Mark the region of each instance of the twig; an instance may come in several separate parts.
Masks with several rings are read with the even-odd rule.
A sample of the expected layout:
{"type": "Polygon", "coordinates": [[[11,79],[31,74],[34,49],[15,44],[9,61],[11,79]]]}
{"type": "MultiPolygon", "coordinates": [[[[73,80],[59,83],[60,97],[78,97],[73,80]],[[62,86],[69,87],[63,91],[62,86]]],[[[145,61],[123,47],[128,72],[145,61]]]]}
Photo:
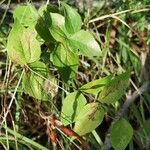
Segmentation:
{"type": "Polygon", "coordinates": [[[114,13],[101,16],[97,18],[95,18],[89,21],[89,23],[91,23],[106,19],[107,18],[114,18],[112,17],[116,16],[128,13],[128,12],[137,13],[141,12],[148,11],[150,10],[150,8],[142,8],[137,10],[131,9],[130,9],[118,12],[114,13]]]}
{"type": "Polygon", "coordinates": [[[144,84],[136,91],[130,96],[128,96],[127,100],[126,100],[121,108],[118,113],[118,114],[120,117],[124,116],[127,112],[130,105],[141,95],[145,92],[148,91],[149,87],[150,87],[150,83],[148,82],[147,82],[144,84]]]}
{"type": "MultiPolygon", "coordinates": [[[[145,83],[136,91],[131,95],[127,97],[126,101],[124,103],[116,115],[115,119],[116,118],[118,119],[124,116],[126,114],[127,114],[129,106],[136,100],[137,100],[137,98],[145,92],[149,90],[150,86],[150,83],[148,82],[145,83]]],[[[105,141],[102,149],[105,150],[110,150],[110,149],[112,145],[109,135],[109,133],[108,133],[105,139],[105,141]]],[[[109,130],[107,131],[110,131],[110,127],[109,130]]]]}
{"type": "Polygon", "coordinates": [[[32,67],[31,69],[27,64],[26,66],[27,68],[36,75],[42,78],[43,79],[48,81],[53,85],[64,91],[66,94],[69,94],[69,92],[65,90],[65,89],[60,86],[56,84],[50,80],[46,78],[40,74],[33,70],[32,71],[32,67]]]}
{"type": "Polygon", "coordinates": [[[0,22],[0,26],[2,24],[5,18],[9,8],[9,6],[11,2],[11,0],[8,0],[8,2],[6,6],[6,8],[2,17],[1,21],[0,22]]]}

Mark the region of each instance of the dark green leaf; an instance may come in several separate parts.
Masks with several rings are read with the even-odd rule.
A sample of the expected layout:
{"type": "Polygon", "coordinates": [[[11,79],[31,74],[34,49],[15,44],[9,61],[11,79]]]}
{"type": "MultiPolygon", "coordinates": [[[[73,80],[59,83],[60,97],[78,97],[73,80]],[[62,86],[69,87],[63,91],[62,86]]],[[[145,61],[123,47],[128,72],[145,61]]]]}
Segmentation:
{"type": "Polygon", "coordinates": [[[36,29],[36,30],[42,39],[43,39],[47,42],[54,42],[54,39],[51,34],[49,28],[51,25],[51,19],[50,12],[46,9],[48,9],[47,6],[43,6],[38,10],[39,16],[39,18],[35,27],[36,29]]]}
{"type": "Polygon", "coordinates": [[[128,83],[130,76],[130,71],[128,71],[126,72],[121,74],[113,78],[115,79],[112,80],[105,86],[100,94],[99,101],[103,103],[108,103],[106,104],[114,103],[121,98],[123,94],[124,94],[127,87],[128,87],[128,83]]]}
{"type": "Polygon", "coordinates": [[[74,9],[68,5],[64,3],[62,3],[64,9],[65,17],[65,26],[68,32],[68,33],[72,34],[77,32],[81,29],[82,21],[80,16],[75,9],[74,9]]]}
{"type": "Polygon", "coordinates": [[[96,56],[100,56],[101,55],[101,51],[99,45],[94,38],[88,31],[80,30],[80,31],[76,33],[69,38],[69,43],[71,48],[76,52],[78,52],[79,49],[79,52],[83,55],[90,57],[96,56]]]}
{"type": "Polygon", "coordinates": [[[61,44],[59,44],[56,50],[57,51],[54,51],[51,57],[51,60],[53,63],[58,69],[58,70],[60,73],[62,79],[67,82],[70,78],[71,79],[75,78],[78,67],[79,61],[78,55],[77,55],[68,49],[67,46],[65,49],[64,46],[61,44]]]}
{"type": "Polygon", "coordinates": [[[129,143],[133,135],[133,129],[131,125],[130,125],[128,121],[122,118],[122,119],[119,120],[114,123],[111,130],[111,137],[113,148],[116,150],[124,150],[129,143]]]}
{"type": "Polygon", "coordinates": [[[80,88],[81,91],[92,94],[97,94],[103,89],[105,85],[109,83],[112,77],[113,76],[108,76],[106,77],[92,81],[84,85],[80,88]]]}
{"type": "Polygon", "coordinates": [[[138,76],[141,70],[141,63],[140,59],[136,54],[131,51],[129,51],[129,56],[135,71],[137,76],[138,76]]]}
{"type": "Polygon", "coordinates": [[[63,104],[61,114],[61,122],[65,125],[67,125],[73,123],[75,119],[79,113],[86,103],[86,99],[85,98],[82,94],[83,93],[80,93],[76,91],[76,92],[71,93],[67,95],[67,97],[63,100],[63,104]]]}
{"type": "Polygon", "coordinates": [[[104,110],[100,105],[99,103],[92,103],[85,105],[75,120],[75,124],[74,131],[80,135],[85,135],[85,134],[90,132],[97,128],[101,123],[103,119],[105,111],[104,110]]]}
{"type": "Polygon", "coordinates": [[[144,121],[146,122],[142,124],[139,130],[140,136],[143,136],[143,138],[147,138],[148,141],[150,138],[150,121],[148,120],[146,121],[144,121]]]}

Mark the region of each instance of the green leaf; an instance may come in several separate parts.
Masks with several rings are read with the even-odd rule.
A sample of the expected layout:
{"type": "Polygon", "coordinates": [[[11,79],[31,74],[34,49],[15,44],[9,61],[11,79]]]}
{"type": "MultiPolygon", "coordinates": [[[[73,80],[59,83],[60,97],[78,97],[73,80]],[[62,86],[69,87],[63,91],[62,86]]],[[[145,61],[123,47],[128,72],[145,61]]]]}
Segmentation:
{"type": "Polygon", "coordinates": [[[21,40],[23,50],[24,50],[26,61],[27,63],[31,63],[38,60],[40,58],[41,52],[40,44],[38,40],[36,38],[37,34],[35,30],[34,29],[26,28],[28,29],[24,29],[23,35],[22,35],[20,40],[21,40]]]}
{"type": "Polygon", "coordinates": [[[114,103],[120,99],[125,92],[126,88],[128,87],[128,83],[130,76],[130,71],[128,71],[126,72],[121,74],[115,77],[114,78],[114,79],[109,82],[103,89],[101,93],[100,92],[99,100],[101,103],[105,103],[107,104],[114,103]]]}
{"type": "Polygon", "coordinates": [[[130,141],[133,135],[133,129],[131,125],[130,125],[128,121],[122,118],[122,119],[119,120],[114,123],[112,127],[110,135],[111,137],[113,148],[116,150],[124,150],[126,148],[130,141]]]}
{"type": "Polygon", "coordinates": [[[66,38],[67,40],[67,33],[65,27],[65,20],[64,16],[61,15],[57,13],[52,13],[53,11],[51,12],[52,9],[47,6],[44,6],[40,8],[39,11],[38,10],[40,16],[38,20],[36,25],[36,29],[39,34],[45,41],[50,42],[54,42],[55,40],[59,42],[63,42],[66,38]]]}
{"type": "Polygon", "coordinates": [[[42,16],[43,16],[44,11],[45,12],[50,13],[59,13],[60,11],[59,12],[59,8],[56,4],[48,3],[50,4],[41,5],[41,6],[38,10],[39,15],[42,16]]]}
{"type": "Polygon", "coordinates": [[[134,53],[131,51],[129,51],[129,56],[132,63],[132,65],[134,68],[136,74],[138,77],[141,71],[141,66],[142,68],[141,63],[141,61],[139,57],[134,53]]]}
{"type": "Polygon", "coordinates": [[[22,5],[17,6],[13,13],[14,20],[15,19],[19,20],[19,21],[22,25],[26,27],[30,27],[32,26],[34,27],[37,22],[38,16],[37,10],[35,9],[33,5],[29,4],[26,6],[22,6],[24,5],[20,6],[22,5]]]}
{"type": "Polygon", "coordinates": [[[52,21],[50,26],[49,29],[51,34],[56,41],[60,42],[64,42],[67,38],[67,33],[65,27],[65,20],[63,16],[57,13],[50,13],[51,18],[51,22],[52,21]]]}
{"type": "Polygon", "coordinates": [[[70,79],[70,80],[75,78],[78,67],[79,61],[78,55],[77,55],[71,51],[67,48],[63,48],[65,47],[61,44],[59,44],[57,48],[53,53],[51,56],[51,60],[53,64],[57,67],[62,79],[66,82],[70,79]]]}
{"type": "Polygon", "coordinates": [[[49,73],[47,68],[45,64],[39,61],[37,62],[36,62],[29,64],[29,68],[30,66],[31,70],[26,71],[23,77],[22,83],[23,89],[24,87],[24,92],[37,99],[44,101],[50,100],[51,99],[56,95],[57,91],[57,84],[55,78],[51,75],[49,73]]]}
{"type": "Polygon", "coordinates": [[[81,91],[91,94],[97,94],[103,89],[105,85],[109,83],[112,77],[112,75],[99,79],[92,81],[84,85],[80,88],[81,91]]]}
{"type": "Polygon", "coordinates": [[[68,5],[62,2],[61,4],[63,5],[65,18],[65,26],[68,32],[68,33],[72,34],[77,32],[81,29],[82,21],[80,16],[75,9],[74,9],[68,5]]]}
{"type": "Polygon", "coordinates": [[[88,31],[80,30],[80,31],[71,36],[68,40],[69,40],[70,47],[72,47],[72,49],[76,52],[78,52],[79,49],[79,52],[83,55],[90,57],[96,56],[100,56],[101,55],[101,51],[99,45],[94,38],[88,31]]]}
{"type": "Polygon", "coordinates": [[[85,98],[82,94],[83,93],[79,93],[78,91],[71,93],[67,95],[67,97],[63,100],[63,104],[61,114],[61,122],[65,125],[67,125],[73,123],[75,119],[79,113],[86,103],[86,99],[85,98]]]}
{"type": "Polygon", "coordinates": [[[148,141],[150,138],[150,124],[149,120],[148,120],[144,122],[139,129],[138,132],[139,133],[141,137],[146,138],[148,141]]]}
{"type": "Polygon", "coordinates": [[[56,26],[64,30],[65,30],[65,20],[64,16],[61,15],[57,13],[50,13],[51,18],[52,22],[52,25],[50,26],[55,27],[56,26]]]}
{"type": "Polygon", "coordinates": [[[55,41],[50,32],[49,28],[51,25],[51,19],[50,12],[46,9],[48,9],[47,6],[47,4],[45,7],[45,5],[43,6],[38,10],[39,16],[39,18],[35,27],[36,29],[36,30],[42,39],[43,39],[47,42],[53,42],[55,41]]]}
{"type": "Polygon", "coordinates": [[[90,103],[86,105],[85,105],[75,120],[75,124],[74,131],[80,135],[80,136],[85,135],[85,134],[90,132],[97,128],[101,123],[103,119],[105,111],[104,110],[100,105],[99,103],[90,103]]]}
{"type": "Polygon", "coordinates": [[[24,64],[31,63],[35,61],[39,60],[41,52],[40,45],[40,44],[36,38],[37,34],[35,30],[31,28],[25,28],[20,24],[18,20],[15,20],[15,22],[12,28],[12,29],[9,34],[7,44],[7,51],[10,58],[13,62],[20,64],[24,64]]]}

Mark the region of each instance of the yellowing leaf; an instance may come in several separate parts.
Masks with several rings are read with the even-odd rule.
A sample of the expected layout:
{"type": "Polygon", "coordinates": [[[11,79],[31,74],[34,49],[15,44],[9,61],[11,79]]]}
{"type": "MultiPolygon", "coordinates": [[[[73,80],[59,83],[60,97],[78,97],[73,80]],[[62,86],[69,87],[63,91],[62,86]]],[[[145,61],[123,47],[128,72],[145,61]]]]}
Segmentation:
{"type": "Polygon", "coordinates": [[[33,70],[28,70],[23,76],[22,84],[24,89],[24,92],[37,99],[44,101],[49,100],[55,96],[57,92],[57,84],[55,78],[51,75],[49,73],[47,68],[44,63],[40,62],[35,62],[30,64],[29,63],[29,67],[33,70]]]}
{"type": "Polygon", "coordinates": [[[104,110],[100,105],[99,103],[90,103],[84,106],[75,120],[75,124],[74,131],[80,135],[81,136],[86,134],[87,133],[91,132],[98,127],[101,123],[103,119],[105,111],[104,110]]]}
{"type": "Polygon", "coordinates": [[[32,28],[25,28],[20,24],[18,20],[15,20],[15,22],[11,31],[8,37],[7,45],[7,49],[8,55],[13,62],[20,64],[24,64],[31,63],[35,61],[39,60],[41,52],[40,45],[40,44],[36,38],[37,34],[35,30],[32,28]]]}
{"type": "Polygon", "coordinates": [[[99,99],[100,102],[109,104],[111,103],[115,103],[116,101],[120,99],[125,92],[126,88],[127,88],[130,75],[130,71],[128,71],[126,72],[121,74],[115,77],[105,86],[100,94],[99,99]]]}

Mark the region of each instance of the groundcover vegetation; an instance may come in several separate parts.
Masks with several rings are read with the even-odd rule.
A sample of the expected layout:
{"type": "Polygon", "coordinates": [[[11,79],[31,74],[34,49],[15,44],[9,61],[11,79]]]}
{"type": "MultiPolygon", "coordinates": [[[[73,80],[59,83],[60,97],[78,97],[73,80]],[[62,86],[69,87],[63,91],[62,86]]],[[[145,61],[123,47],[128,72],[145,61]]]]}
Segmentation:
{"type": "Polygon", "coordinates": [[[127,149],[131,150],[144,149],[149,150],[150,146],[150,100],[149,68],[150,62],[150,4],[149,0],[139,0],[93,1],[88,0],[82,1],[29,1],[23,2],[17,1],[7,1],[4,0],[0,2],[0,87],[0,149],[25,150],[29,149],[34,150],[62,149],[67,150],[73,149],[86,150],[97,150],[101,149],[106,150],[112,149],[117,150],[122,150],[127,149]]]}

